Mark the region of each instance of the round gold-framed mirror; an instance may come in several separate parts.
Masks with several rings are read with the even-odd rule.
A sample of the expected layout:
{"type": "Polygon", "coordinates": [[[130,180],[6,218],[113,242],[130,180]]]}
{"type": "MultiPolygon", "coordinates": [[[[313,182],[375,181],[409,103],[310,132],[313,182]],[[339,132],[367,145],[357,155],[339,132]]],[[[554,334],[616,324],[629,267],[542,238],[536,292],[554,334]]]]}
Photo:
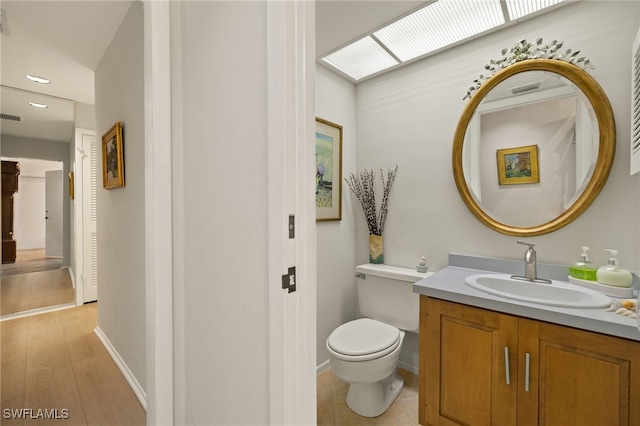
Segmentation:
{"type": "MultiPolygon", "coordinates": [[[[452,158],[454,179],[461,197],[468,208],[477,219],[488,227],[504,234],[518,236],[532,236],[545,234],[556,230],[570,223],[586,210],[595,199],[605,184],[611,170],[615,153],[616,138],[614,116],[609,100],[599,84],[586,71],[571,63],[555,59],[528,59],[511,65],[497,72],[483,83],[472,96],[464,110],[458,123],[454,136],[452,158]],[[479,195],[473,188],[478,184],[470,183],[469,170],[465,176],[465,164],[469,163],[469,145],[465,150],[465,141],[469,144],[469,136],[478,126],[474,122],[483,101],[491,96],[492,91],[500,84],[502,88],[510,78],[522,77],[526,72],[546,72],[566,82],[583,102],[593,119],[592,128],[593,157],[584,168],[589,170],[583,173],[584,180],[573,178],[576,193],[565,197],[564,206],[557,212],[550,208],[546,218],[544,214],[536,216],[542,218],[540,223],[533,219],[523,224],[507,215],[497,215],[483,205],[479,195]]],[[[512,211],[528,209],[525,205],[519,205],[519,201],[509,201],[505,194],[513,192],[516,185],[504,185],[504,180],[495,179],[491,184],[495,187],[495,192],[500,191],[501,203],[509,206],[512,211]]],[[[495,178],[500,178],[500,172],[504,173],[504,166],[500,169],[500,155],[512,150],[496,150],[490,147],[496,163],[490,166],[495,178]]],[[[542,165],[539,180],[525,180],[535,183],[527,188],[528,192],[537,190],[548,177],[543,174],[542,165]]],[[[504,141],[506,149],[511,144],[527,145],[526,141],[516,140],[504,141]]],[[[532,149],[531,153],[537,155],[537,145],[529,145],[521,148],[532,149]]],[[[482,144],[478,142],[474,149],[482,153],[482,144]]],[[[524,131],[518,139],[525,139],[529,131],[524,131]]],[[[546,207],[542,201],[536,201],[536,206],[546,207]]],[[[527,199],[534,200],[537,198],[524,195],[527,199]]],[[[493,181],[485,177],[484,181],[493,181]]]]}

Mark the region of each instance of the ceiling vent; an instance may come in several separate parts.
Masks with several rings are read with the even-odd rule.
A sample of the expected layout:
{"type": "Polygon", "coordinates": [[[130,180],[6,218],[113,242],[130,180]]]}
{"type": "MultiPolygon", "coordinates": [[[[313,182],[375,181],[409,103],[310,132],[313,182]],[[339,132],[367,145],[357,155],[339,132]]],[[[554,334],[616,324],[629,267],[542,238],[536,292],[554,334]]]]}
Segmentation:
{"type": "Polygon", "coordinates": [[[537,90],[541,87],[542,83],[542,81],[538,81],[536,82],[528,83],[524,85],[518,86],[510,89],[513,95],[516,95],[532,91],[537,90]]]}
{"type": "Polygon", "coordinates": [[[16,121],[20,122],[22,121],[22,117],[8,114],[0,113],[0,119],[3,119],[12,121],[16,121]]]}

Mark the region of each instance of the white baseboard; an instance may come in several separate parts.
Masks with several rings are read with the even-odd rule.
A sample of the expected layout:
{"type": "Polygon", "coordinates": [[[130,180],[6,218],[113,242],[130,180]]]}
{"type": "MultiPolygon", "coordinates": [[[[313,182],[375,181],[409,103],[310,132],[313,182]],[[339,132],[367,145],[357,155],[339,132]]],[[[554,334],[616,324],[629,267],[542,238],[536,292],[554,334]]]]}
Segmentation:
{"type": "Polygon", "coordinates": [[[132,389],[141,404],[146,411],[147,407],[146,402],[146,393],[144,389],[140,384],[126,364],[122,358],[101,329],[97,325],[94,331],[95,333],[101,341],[112,358],[122,373],[132,389]]]}
{"type": "MultiPolygon", "coordinates": [[[[399,361],[398,366],[398,367],[408,371],[416,375],[418,375],[418,367],[409,364],[401,361],[399,361]]],[[[330,368],[330,362],[331,361],[327,360],[326,361],[322,363],[316,367],[316,373],[319,374],[326,370],[330,368]]]]}
{"type": "Polygon", "coordinates": [[[62,304],[50,306],[24,311],[8,314],[0,316],[0,322],[3,321],[9,320],[47,313],[65,309],[74,308],[76,304],[72,302],[70,303],[62,304]]]}
{"type": "Polygon", "coordinates": [[[411,365],[402,361],[400,361],[398,365],[398,367],[408,371],[416,375],[418,375],[418,367],[411,365]]]}
{"type": "Polygon", "coordinates": [[[331,361],[327,360],[326,361],[317,366],[316,371],[317,369],[317,374],[319,374],[326,370],[330,368],[330,362],[331,361]]]}
{"type": "Polygon", "coordinates": [[[70,277],[72,284],[72,286],[74,290],[76,289],[75,276],[73,269],[69,267],[69,269],[68,267],[70,277]]]}

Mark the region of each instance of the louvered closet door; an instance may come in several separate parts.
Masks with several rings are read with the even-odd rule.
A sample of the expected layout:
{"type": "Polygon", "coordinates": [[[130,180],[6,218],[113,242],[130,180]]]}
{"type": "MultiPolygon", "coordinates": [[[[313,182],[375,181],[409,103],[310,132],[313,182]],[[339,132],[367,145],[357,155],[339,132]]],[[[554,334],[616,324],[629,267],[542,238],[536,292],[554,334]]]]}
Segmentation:
{"type": "Polygon", "coordinates": [[[83,298],[85,303],[97,300],[97,233],[96,229],[97,217],[96,198],[97,192],[97,156],[98,150],[94,135],[82,134],[82,144],[85,154],[83,157],[83,174],[82,178],[83,202],[83,246],[84,250],[83,259],[83,298]]]}

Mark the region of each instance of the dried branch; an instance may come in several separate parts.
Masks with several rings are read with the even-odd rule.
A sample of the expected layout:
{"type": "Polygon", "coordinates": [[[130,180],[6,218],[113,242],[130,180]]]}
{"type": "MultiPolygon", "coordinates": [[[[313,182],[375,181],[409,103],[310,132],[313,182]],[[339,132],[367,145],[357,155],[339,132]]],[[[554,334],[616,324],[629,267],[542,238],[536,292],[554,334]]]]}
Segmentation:
{"type": "Polygon", "coordinates": [[[379,210],[377,210],[375,192],[375,171],[366,169],[353,173],[345,179],[347,184],[360,203],[362,207],[368,227],[370,235],[383,235],[384,226],[386,219],[388,208],[389,196],[398,168],[397,164],[394,169],[387,170],[387,177],[385,182],[384,172],[381,168],[380,175],[382,183],[383,191],[382,201],[379,210]]]}

